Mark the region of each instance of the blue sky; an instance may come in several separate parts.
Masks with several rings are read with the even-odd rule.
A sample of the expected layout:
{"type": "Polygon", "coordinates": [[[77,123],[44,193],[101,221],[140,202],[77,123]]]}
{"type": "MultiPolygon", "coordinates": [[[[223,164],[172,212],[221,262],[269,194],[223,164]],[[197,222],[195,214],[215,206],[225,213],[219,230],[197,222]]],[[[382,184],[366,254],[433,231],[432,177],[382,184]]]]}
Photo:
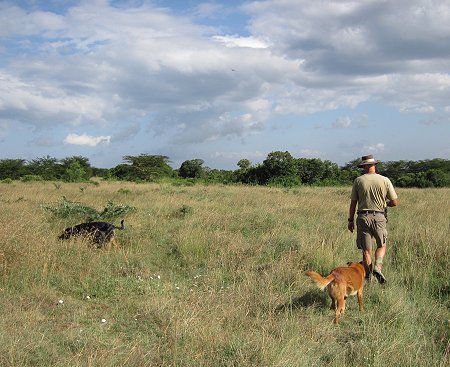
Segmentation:
{"type": "Polygon", "coordinates": [[[274,150],[288,151],[295,157],[309,157],[330,160],[341,165],[371,152],[380,160],[450,158],[450,3],[446,1],[392,0],[336,1],[284,0],[252,1],[176,1],[36,0],[0,1],[0,159],[13,158],[31,159],[47,156],[62,158],[77,155],[88,157],[92,166],[109,168],[121,163],[124,155],[157,154],[169,156],[175,169],[185,160],[201,158],[211,168],[236,169],[238,160],[245,158],[257,164],[274,150]]]}

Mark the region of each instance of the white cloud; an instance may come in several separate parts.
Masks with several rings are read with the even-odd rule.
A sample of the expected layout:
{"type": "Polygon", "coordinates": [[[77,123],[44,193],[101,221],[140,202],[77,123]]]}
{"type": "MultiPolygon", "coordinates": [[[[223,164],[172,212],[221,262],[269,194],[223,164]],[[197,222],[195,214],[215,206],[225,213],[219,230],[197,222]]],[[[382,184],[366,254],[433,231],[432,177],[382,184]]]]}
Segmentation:
{"type": "Polygon", "coordinates": [[[361,152],[364,153],[376,153],[383,152],[385,149],[385,144],[383,143],[377,143],[373,145],[366,145],[362,148],[361,152]]]}
{"type": "Polygon", "coordinates": [[[111,143],[110,142],[111,136],[100,136],[96,137],[85,134],[80,135],[76,134],[70,134],[65,137],[64,142],[64,143],[72,145],[74,145],[89,146],[94,147],[102,143],[107,144],[111,143]]]}
{"type": "MultiPolygon", "coordinates": [[[[271,50],[290,59],[303,60],[301,79],[292,78],[299,89],[293,89],[292,96],[304,100],[301,87],[307,86],[308,95],[314,90],[315,95],[311,102],[321,109],[352,105],[353,107],[364,101],[377,99],[400,108],[412,100],[415,106],[421,101],[429,109],[445,103],[450,97],[448,84],[450,28],[450,5],[448,1],[427,2],[419,0],[411,1],[401,0],[394,2],[366,1],[362,2],[348,1],[337,1],[317,2],[306,0],[288,0],[282,1],[271,0],[262,2],[251,2],[245,7],[252,16],[250,30],[272,44],[271,50]],[[321,90],[323,84],[334,98],[326,99],[327,94],[321,90]]],[[[303,103],[296,110],[308,112],[314,110],[303,103]]]]}
{"type": "Polygon", "coordinates": [[[349,128],[352,124],[352,120],[347,116],[342,116],[344,117],[339,117],[332,125],[333,128],[349,128]]]}
{"type": "MultiPolygon", "coordinates": [[[[77,124],[81,121],[94,121],[101,122],[108,103],[109,102],[96,96],[84,95],[74,95],[55,85],[48,81],[25,81],[18,77],[5,73],[0,70],[0,118],[13,118],[22,122],[29,123],[38,126],[50,125],[62,121],[77,124]]],[[[48,68],[52,68],[49,64],[48,68]]]]}
{"type": "Polygon", "coordinates": [[[21,35],[32,35],[43,31],[46,32],[56,31],[64,28],[64,17],[50,12],[36,11],[28,13],[19,7],[18,6],[10,5],[6,2],[0,3],[0,36],[21,35]]]}
{"type": "Polygon", "coordinates": [[[270,44],[261,39],[256,38],[251,36],[247,37],[231,36],[214,36],[213,39],[223,44],[227,47],[231,48],[236,47],[243,47],[259,49],[264,49],[270,47],[270,44]]]}
{"type": "MultiPolygon", "coordinates": [[[[249,36],[213,34],[214,29],[193,24],[187,17],[174,16],[167,10],[144,5],[137,8],[128,7],[115,8],[107,2],[83,2],[61,15],[41,11],[27,12],[15,6],[2,9],[19,24],[28,24],[25,34],[37,35],[44,40],[41,44],[24,37],[29,46],[23,46],[24,58],[12,58],[8,69],[13,95],[0,91],[0,115],[16,115],[19,119],[38,126],[46,121],[57,121],[74,124],[119,122],[125,115],[133,120],[145,117],[157,109],[160,120],[178,123],[181,117],[188,128],[198,131],[198,127],[219,119],[226,111],[241,110],[241,114],[251,113],[252,101],[267,101],[266,114],[306,114],[343,107],[354,108],[364,101],[375,99],[394,104],[400,111],[423,110],[430,111],[450,98],[448,63],[439,64],[427,55],[406,54],[400,55],[384,44],[405,41],[404,32],[393,19],[400,11],[411,21],[406,26],[411,32],[408,38],[423,38],[421,25],[433,14],[443,20],[427,31],[438,37],[428,46],[438,53],[439,40],[449,35],[449,27],[444,24],[449,6],[439,3],[440,12],[426,4],[420,8],[413,2],[402,2],[396,7],[373,1],[358,3],[347,1],[314,2],[286,0],[282,2],[276,1],[254,2],[243,7],[251,17],[249,36]],[[200,114],[193,114],[190,121],[180,115],[183,110],[204,112],[203,122],[198,120],[200,114]],[[435,73],[422,74],[415,72],[429,66],[435,73]],[[362,17],[370,13],[373,17],[362,17]]],[[[196,9],[205,16],[225,10],[223,5],[206,3],[196,9]]],[[[25,27],[17,27],[5,21],[1,33],[23,35],[25,27]]],[[[208,139],[228,130],[219,130],[198,136],[208,139]]]]}

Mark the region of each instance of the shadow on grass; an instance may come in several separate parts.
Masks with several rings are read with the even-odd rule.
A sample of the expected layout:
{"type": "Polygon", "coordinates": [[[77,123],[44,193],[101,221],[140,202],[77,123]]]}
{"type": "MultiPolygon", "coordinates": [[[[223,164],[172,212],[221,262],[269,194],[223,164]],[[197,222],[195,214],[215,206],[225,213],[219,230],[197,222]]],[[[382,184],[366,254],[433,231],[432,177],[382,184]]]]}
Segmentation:
{"type": "Polygon", "coordinates": [[[275,308],[274,313],[279,313],[287,311],[291,311],[302,308],[307,307],[323,307],[329,306],[329,301],[326,293],[317,291],[309,291],[301,296],[296,297],[291,299],[287,302],[279,305],[275,308]]]}

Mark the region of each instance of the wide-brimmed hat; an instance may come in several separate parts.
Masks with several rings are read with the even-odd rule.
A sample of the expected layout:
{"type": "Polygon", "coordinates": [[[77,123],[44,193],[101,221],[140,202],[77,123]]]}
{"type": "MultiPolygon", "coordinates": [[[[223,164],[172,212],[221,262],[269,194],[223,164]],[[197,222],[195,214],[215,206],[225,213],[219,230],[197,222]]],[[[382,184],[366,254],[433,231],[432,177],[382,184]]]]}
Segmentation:
{"type": "Polygon", "coordinates": [[[366,155],[368,156],[364,156],[361,158],[361,162],[358,165],[358,167],[362,167],[366,165],[370,165],[377,164],[378,162],[378,161],[374,159],[373,155],[366,155]]]}

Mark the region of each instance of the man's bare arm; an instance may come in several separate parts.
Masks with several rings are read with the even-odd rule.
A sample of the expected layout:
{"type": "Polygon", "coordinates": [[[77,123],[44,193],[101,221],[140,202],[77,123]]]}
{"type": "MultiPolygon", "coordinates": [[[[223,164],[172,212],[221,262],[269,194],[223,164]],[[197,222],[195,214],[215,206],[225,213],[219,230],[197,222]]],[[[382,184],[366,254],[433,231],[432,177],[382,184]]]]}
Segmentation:
{"type": "Polygon", "coordinates": [[[351,200],[349,209],[348,224],[348,230],[352,232],[353,233],[355,227],[354,222],[354,217],[356,209],[357,201],[358,200],[351,200]]]}
{"type": "Polygon", "coordinates": [[[357,200],[351,200],[349,210],[349,215],[348,217],[349,219],[354,218],[355,212],[356,212],[357,200]]]}

